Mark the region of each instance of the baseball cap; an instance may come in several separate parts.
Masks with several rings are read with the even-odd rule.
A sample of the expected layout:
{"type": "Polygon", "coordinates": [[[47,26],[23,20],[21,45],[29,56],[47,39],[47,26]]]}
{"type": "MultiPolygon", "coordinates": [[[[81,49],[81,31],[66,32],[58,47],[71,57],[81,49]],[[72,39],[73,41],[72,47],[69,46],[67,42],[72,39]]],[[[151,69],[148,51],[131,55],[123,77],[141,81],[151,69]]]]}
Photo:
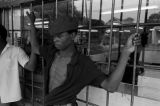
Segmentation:
{"type": "Polygon", "coordinates": [[[75,18],[68,16],[64,16],[62,17],[63,16],[59,17],[52,22],[50,23],[49,27],[49,31],[51,35],[58,34],[64,32],[71,31],[69,30],[74,30],[78,28],[78,24],[75,18]]]}

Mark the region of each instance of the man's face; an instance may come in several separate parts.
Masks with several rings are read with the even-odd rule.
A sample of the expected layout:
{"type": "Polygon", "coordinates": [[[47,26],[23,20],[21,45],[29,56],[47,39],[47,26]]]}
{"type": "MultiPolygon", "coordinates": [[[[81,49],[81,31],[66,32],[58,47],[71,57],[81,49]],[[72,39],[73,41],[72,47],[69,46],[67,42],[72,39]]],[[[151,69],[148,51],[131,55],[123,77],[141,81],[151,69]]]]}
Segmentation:
{"type": "Polygon", "coordinates": [[[60,50],[64,50],[68,47],[73,43],[72,36],[72,35],[67,32],[62,32],[64,33],[61,33],[57,35],[55,35],[53,40],[56,48],[60,50]]]}

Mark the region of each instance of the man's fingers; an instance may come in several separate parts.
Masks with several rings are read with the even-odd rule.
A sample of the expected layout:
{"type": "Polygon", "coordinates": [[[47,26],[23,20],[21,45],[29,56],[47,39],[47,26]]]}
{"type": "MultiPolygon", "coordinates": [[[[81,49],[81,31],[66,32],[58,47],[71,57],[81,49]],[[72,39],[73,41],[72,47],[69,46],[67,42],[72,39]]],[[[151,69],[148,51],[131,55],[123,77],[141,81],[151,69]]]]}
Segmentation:
{"type": "Polygon", "coordinates": [[[30,13],[33,17],[34,13],[32,10],[30,13]]]}
{"type": "Polygon", "coordinates": [[[141,38],[140,34],[136,34],[138,33],[134,34],[132,41],[133,45],[137,45],[135,46],[141,45],[141,38]]]}
{"type": "Polygon", "coordinates": [[[33,11],[30,12],[30,14],[27,10],[26,14],[29,16],[35,16],[33,11]]]}
{"type": "Polygon", "coordinates": [[[26,12],[27,16],[29,16],[29,12],[28,11],[26,12]]]}
{"type": "Polygon", "coordinates": [[[35,22],[35,17],[36,19],[34,12],[32,11],[31,10],[29,14],[28,10],[26,13],[28,17],[32,24],[33,23],[35,22]]]}
{"type": "Polygon", "coordinates": [[[133,45],[137,45],[135,46],[141,45],[141,41],[133,41],[133,45]]]}

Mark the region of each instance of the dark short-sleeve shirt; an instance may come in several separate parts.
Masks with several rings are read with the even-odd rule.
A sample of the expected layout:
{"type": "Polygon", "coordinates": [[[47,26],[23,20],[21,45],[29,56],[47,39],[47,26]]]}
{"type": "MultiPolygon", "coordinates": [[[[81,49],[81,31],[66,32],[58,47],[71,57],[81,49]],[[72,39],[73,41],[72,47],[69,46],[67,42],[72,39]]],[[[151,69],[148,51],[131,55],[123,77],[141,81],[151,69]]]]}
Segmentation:
{"type": "Polygon", "coordinates": [[[49,70],[54,60],[55,55],[58,50],[52,45],[53,46],[47,47],[41,47],[40,50],[41,55],[44,57],[45,63],[45,73],[46,89],[46,94],[45,101],[46,105],[60,104],[64,104],[71,103],[76,101],[76,95],[87,85],[89,85],[100,86],[101,82],[106,78],[106,75],[97,69],[96,65],[94,63],[89,57],[79,53],[79,52],[76,51],[71,58],[71,62],[67,65],[67,77],[63,84],[58,87],[54,89],[49,93],[47,91],[48,91],[49,77],[49,70]]]}

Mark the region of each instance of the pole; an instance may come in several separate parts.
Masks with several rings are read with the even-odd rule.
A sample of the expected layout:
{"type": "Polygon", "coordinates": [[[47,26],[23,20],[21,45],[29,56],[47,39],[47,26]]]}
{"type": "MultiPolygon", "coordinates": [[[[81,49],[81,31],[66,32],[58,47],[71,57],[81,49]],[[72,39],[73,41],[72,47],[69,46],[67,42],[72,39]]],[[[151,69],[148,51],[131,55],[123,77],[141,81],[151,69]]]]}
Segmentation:
{"type": "MultiPolygon", "coordinates": [[[[134,97],[135,83],[135,78],[136,68],[137,54],[137,46],[135,46],[134,58],[134,62],[133,73],[132,85],[131,98],[131,106],[133,106],[134,102],[134,97]]],[[[138,9],[137,18],[136,31],[137,35],[139,31],[139,25],[141,10],[142,0],[139,0],[138,9]]]]}

